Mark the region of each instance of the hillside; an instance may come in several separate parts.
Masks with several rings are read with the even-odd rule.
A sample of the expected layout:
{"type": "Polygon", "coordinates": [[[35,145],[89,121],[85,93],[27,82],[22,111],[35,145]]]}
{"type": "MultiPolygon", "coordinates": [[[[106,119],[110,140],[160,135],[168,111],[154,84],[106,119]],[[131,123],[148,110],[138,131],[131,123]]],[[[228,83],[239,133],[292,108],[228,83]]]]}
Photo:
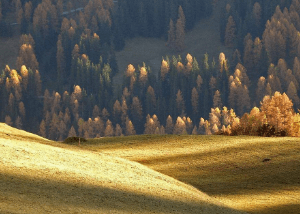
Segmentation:
{"type": "Polygon", "coordinates": [[[25,132],[10,127],[4,124],[0,124],[0,213],[127,213],[201,213],[205,214],[218,213],[231,214],[240,212],[230,209],[191,186],[178,181],[168,176],[161,174],[138,163],[101,153],[81,150],[74,147],[60,148],[44,144],[59,144],[25,132]]]}
{"type": "Polygon", "coordinates": [[[294,214],[299,214],[300,206],[300,184],[299,180],[300,174],[300,142],[299,138],[270,138],[239,136],[235,137],[215,136],[176,136],[172,135],[160,136],[153,136],[145,135],[136,137],[110,138],[96,139],[90,140],[88,144],[82,146],[83,148],[107,154],[124,158],[141,163],[157,171],[194,186],[216,199],[233,208],[255,214],[268,214],[266,213],[279,214],[285,213],[294,214]]]}

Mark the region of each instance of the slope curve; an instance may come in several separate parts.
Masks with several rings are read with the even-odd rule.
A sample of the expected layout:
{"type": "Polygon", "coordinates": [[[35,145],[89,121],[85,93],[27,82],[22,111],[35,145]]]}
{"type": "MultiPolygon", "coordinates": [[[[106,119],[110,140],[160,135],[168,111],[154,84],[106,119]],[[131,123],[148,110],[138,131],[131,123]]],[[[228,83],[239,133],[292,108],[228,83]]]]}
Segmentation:
{"type": "Polygon", "coordinates": [[[0,131],[0,213],[100,213],[201,213],[222,213],[226,214],[241,213],[225,206],[193,187],[150,169],[138,163],[120,158],[93,152],[60,148],[39,143],[47,140],[25,132],[17,130],[1,123],[0,131]],[[14,136],[10,138],[7,134],[14,136]]]}

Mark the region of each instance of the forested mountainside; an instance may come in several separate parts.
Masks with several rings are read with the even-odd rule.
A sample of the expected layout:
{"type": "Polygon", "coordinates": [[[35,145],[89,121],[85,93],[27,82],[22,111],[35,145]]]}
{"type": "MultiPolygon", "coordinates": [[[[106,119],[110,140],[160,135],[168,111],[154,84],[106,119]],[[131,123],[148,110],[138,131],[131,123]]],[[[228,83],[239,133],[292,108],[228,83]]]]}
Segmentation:
{"type": "Polygon", "coordinates": [[[222,132],[230,133],[237,132],[250,133],[257,133],[258,128],[253,132],[253,119],[257,122],[256,128],[267,124],[269,129],[275,128],[275,132],[296,135],[297,131],[293,122],[297,119],[295,112],[299,107],[300,58],[300,0],[266,0],[250,1],[228,0],[223,8],[220,20],[220,41],[232,50],[232,56],[220,53],[219,58],[211,58],[206,53],[201,60],[193,57],[193,53],[182,55],[186,45],[185,33],[193,30],[194,25],[212,16],[214,8],[225,1],[193,0],[81,0],[39,0],[33,1],[9,0],[1,0],[0,31],[1,38],[19,36],[19,51],[14,68],[9,65],[2,69],[0,80],[0,120],[10,125],[33,132],[54,140],[61,140],[73,135],[86,137],[113,136],[149,133],[163,134],[168,133],[208,134],[222,132]],[[155,37],[163,39],[173,55],[163,56],[160,70],[153,70],[143,62],[137,65],[128,64],[128,69],[118,68],[115,53],[123,49],[127,39],[137,37],[155,37]],[[124,73],[123,83],[113,85],[112,79],[119,72],[124,73]],[[278,112],[277,119],[272,121],[269,111],[278,112]],[[260,109],[255,108],[264,98],[260,109]],[[292,123],[286,123],[288,118],[292,123]],[[272,110],[266,107],[271,106],[272,110]]]}

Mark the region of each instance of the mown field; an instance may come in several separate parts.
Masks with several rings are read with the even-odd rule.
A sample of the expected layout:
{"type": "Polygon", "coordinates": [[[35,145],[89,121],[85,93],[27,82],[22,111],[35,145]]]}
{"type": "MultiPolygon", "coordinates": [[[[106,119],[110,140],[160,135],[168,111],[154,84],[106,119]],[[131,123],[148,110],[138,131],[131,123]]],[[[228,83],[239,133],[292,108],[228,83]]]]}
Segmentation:
{"type": "Polygon", "coordinates": [[[99,152],[100,153],[120,157],[141,163],[157,171],[189,184],[190,184],[227,205],[236,209],[246,211],[249,213],[266,214],[268,213],[277,214],[287,213],[292,214],[300,214],[300,139],[296,138],[268,138],[240,136],[236,137],[214,136],[146,136],[139,136],[112,138],[91,139],[85,144],[81,144],[80,148],[99,152]]]}
{"type": "Polygon", "coordinates": [[[164,175],[138,163],[121,158],[112,156],[99,152],[87,151],[87,146],[73,146],[47,140],[38,136],[12,128],[0,122],[0,213],[10,214],[15,213],[29,214],[52,213],[79,213],[124,214],[146,214],[150,213],[167,214],[171,213],[178,214],[193,214],[197,213],[206,214],[241,214],[243,213],[224,205],[215,199],[191,186],[181,182],[171,177],[164,175]]]}

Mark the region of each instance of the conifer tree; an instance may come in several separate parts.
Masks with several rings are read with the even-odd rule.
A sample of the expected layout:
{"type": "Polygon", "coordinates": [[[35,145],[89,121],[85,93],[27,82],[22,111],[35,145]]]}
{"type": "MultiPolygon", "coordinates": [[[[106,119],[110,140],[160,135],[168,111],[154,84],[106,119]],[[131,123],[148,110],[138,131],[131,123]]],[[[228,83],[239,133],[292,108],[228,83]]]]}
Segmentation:
{"type": "Polygon", "coordinates": [[[182,10],[182,15],[180,13],[180,7],[182,9],[180,6],[179,11],[179,17],[176,23],[176,29],[175,33],[176,37],[175,44],[176,42],[176,51],[180,52],[184,50],[185,44],[185,18],[183,12],[182,10]]]}
{"type": "Polygon", "coordinates": [[[58,127],[59,135],[59,141],[63,141],[65,139],[66,135],[67,129],[66,125],[63,120],[60,120],[58,127]]]}
{"type": "Polygon", "coordinates": [[[173,128],[174,126],[172,118],[170,115],[167,117],[166,124],[166,129],[165,127],[166,134],[172,134],[173,132],[173,128]]]}
{"type": "Polygon", "coordinates": [[[35,95],[37,96],[41,96],[42,90],[42,83],[40,74],[38,70],[36,70],[34,74],[35,88],[35,95]]]}
{"type": "Polygon", "coordinates": [[[65,64],[66,66],[64,51],[62,44],[61,38],[60,36],[57,42],[57,52],[56,56],[57,62],[57,77],[59,84],[62,84],[62,82],[65,78],[65,64]]]}
{"type": "Polygon", "coordinates": [[[19,102],[18,109],[19,109],[19,113],[21,116],[22,121],[25,121],[26,112],[25,107],[23,102],[21,102],[23,101],[19,102]]]}
{"type": "Polygon", "coordinates": [[[221,98],[221,95],[219,90],[216,90],[216,91],[213,98],[213,107],[216,108],[216,107],[221,108],[223,106],[221,98]]]}
{"type": "Polygon", "coordinates": [[[174,126],[173,133],[173,134],[178,135],[180,135],[187,134],[186,125],[185,123],[180,116],[178,116],[176,122],[174,126]]]}
{"type": "Polygon", "coordinates": [[[70,131],[69,129],[68,137],[76,137],[77,135],[75,130],[73,126],[71,126],[70,131]]]}
{"type": "Polygon", "coordinates": [[[257,84],[256,93],[256,104],[258,105],[263,98],[266,94],[266,81],[265,77],[261,76],[263,77],[260,77],[257,84]]]}
{"type": "Polygon", "coordinates": [[[23,126],[21,117],[19,116],[17,116],[17,117],[14,124],[16,125],[14,126],[18,129],[22,129],[23,126]]]}
{"type": "Polygon", "coordinates": [[[100,117],[100,110],[98,106],[96,104],[93,109],[92,117],[95,118],[100,117]]]}
{"type": "Polygon", "coordinates": [[[146,122],[144,126],[145,126],[144,134],[155,134],[155,131],[157,127],[154,121],[150,116],[151,115],[147,115],[146,122]]]}
{"type": "Polygon", "coordinates": [[[96,117],[93,122],[94,131],[99,135],[97,136],[104,136],[105,126],[103,125],[105,125],[103,121],[100,117],[96,117]]]}
{"type": "Polygon", "coordinates": [[[19,53],[19,57],[18,55],[16,64],[18,68],[21,68],[22,65],[24,65],[28,68],[32,69],[32,71],[38,70],[39,63],[38,65],[38,63],[33,49],[31,45],[23,44],[20,48],[19,53]]]}
{"type": "Polygon", "coordinates": [[[299,84],[300,82],[300,63],[298,57],[296,57],[294,58],[293,69],[293,73],[295,77],[299,84]]]}
{"type": "Polygon", "coordinates": [[[248,39],[246,42],[246,44],[244,50],[244,55],[243,59],[245,67],[249,70],[252,70],[253,68],[254,59],[253,52],[253,43],[252,39],[248,39]]]}
{"type": "Polygon", "coordinates": [[[126,117],[125,132],[125,133],[127,136],[131,135],[135,135],[136,133],[135,128],[134,130],[134,126],[130,119],[127,117],[126,117]]]}
{"type": "Polygon", "coordinates": [[[255,23],[255,26],[257,30],[257,32],[259,32],[261,25],[262,14],[262,10],[260,4],[258,2],[254,2],[256,3],[253,6],[253,15],[255,23]]]}
{"type": "Polygon", "coordinates": [[[44,120],[42,120],[40,124],[39,131],[39,135],[45,138],[47,137],[46,130],[46,124],[44,120]]]}
{"type": "Polygon", "coordinates": [[[154,114],[156,109],[157,102],[156,101],[156,97],[154,89],[150,86],[149,86],[147,90],[146,97],[146,109],[145,113],[152,114],[154,114]]]}
{"type": "Polygon", "coordinates": [[[122,133],[122,129],[120,125],[118,124],[116,124],[115,132],[115,136],[122,136],[123,134],[122,133]]]}
{"type": "Polygon", "coordinates": [[[185,113],[185,105],[184,100],[182,94],[182,93],[179,89],[176,95],[176,103],[177,111],[177,115],[184,115],[185,113]]]}
{"type": "Polygon", "coordinates": [[[143,84],[141,85],[145,85],[148,80],[148,74],[147,70],[145,66],[144,66],[140,68],[140,72],[139,81],[143,84]]]}
{"type": "Polygon", "coordinates": [[[235,43],[236,37],[236,25],[234,20],[232,16],[229,16],[226,27],[225,34],[225,45],[228,47],[233,47],[235,43]]]}
{"type": "Polygon", "coordinates": [[[128,109],[127,104],[125,99],[123,99],[122,102],[121,109],[122,113],[121,116],[122,126],[125,127],[126,123],[126,119],[128,116],[128,109]]]}
{"type": "Polygon", "coordinates": [[[288,88],[287,93],[286,93],[289,98],[291,99],[297,109],[298,109],[300,102],[300,100],[297,93],[297,90],[293,81],[291,81],[288,88]]]}
{"type": "Polygon", "coordinates": [[[10,126],[14,125],[13,124],[11,117],[8,115],[6,115],[5,118],[5,123],[10,126]]]}
{"type": "Polygon", "coordinates": [[[110,120],[107,120],[106,124],[106,128],[105,129],[104,134],[106,137],[110,137],[114,136],[114,129],[112,124],[110,120]]]}
{"type": "Polygon", "coordinates": [[[191,100],[191,101],[193,109],[193,112],[196,116],[198,112],[198,107],[199,95],[195,87],[192,89],[191,100]]]}
{"type": "Polygon", "coordinates": [[[168,73],[170,69],[170,68],[167,61],[166,60],[162,60],[161,68],[160,72],[161,70],[161,78],[164,82],[166,76],[168,73]]]}
{"type": "Polygon", "coordinates": [[[113,106],[113,119],[115,123],[120,123],[121,121],[122,110],[121,105],[119,101],[120,100],[116,100],[113,106]]]}
{"type": "Polygon", "coordinates": [[[198,135],[198,131],[196,126],[194,126],[192,133],[192,135],[198,135]]]}
{"type": "Polygon", "coordinates": [[[168,36],[167,46],[172,50],[175,50],[175,38],[176,40],[175,28],[174,23],[172,19],[170,19],[169,27],[168,36]]]}
{"type": "Polygon", "coordinates": [[[107,121],[110,115],[107,109],[105,108],[103,108],[101,112],[101,118],[105,121],[107,121]]]}
{"type": "Polygon", "coordinates": [[[141,128],[141,123],[140,123],[143,118],[143,111],[142,106],[138,98],[139,97],[133,97],[131,107],[131,115],[133,119],[132,120],[135,127],[138,127],[136,128],[138,132],[139,134],[141,131],[140,126],[141,128]]]}

